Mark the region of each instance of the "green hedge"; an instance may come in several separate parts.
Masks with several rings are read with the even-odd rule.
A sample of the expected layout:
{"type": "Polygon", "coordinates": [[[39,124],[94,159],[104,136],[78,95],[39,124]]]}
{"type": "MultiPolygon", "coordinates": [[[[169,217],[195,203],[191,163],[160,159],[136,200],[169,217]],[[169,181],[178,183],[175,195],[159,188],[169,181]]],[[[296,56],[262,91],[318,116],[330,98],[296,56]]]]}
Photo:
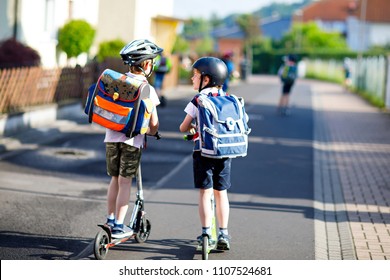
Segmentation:
{"type": "MultiPolygon", "coordinates": [[[[292,53],[297,55],[299,59],[307,58],[312,59],[317,59],[328,60],[333,59],[342,61],[345,57],[349,57],[353,58],[358,56],[358,52],[348,51],[342,51],[324,50],[310,51],[292,52],[288,50],[273,50],[271,51],[257,50],[255,46],[253,49],[253,63],[252,72],[255,74],[276,74],[279,68],[282,63],[282,58],[287,54],[292,53]]],[[[367,52],[362,55],[365,56],[370,56],[383,54],[385,53],[371,52],[367,52]]]]}

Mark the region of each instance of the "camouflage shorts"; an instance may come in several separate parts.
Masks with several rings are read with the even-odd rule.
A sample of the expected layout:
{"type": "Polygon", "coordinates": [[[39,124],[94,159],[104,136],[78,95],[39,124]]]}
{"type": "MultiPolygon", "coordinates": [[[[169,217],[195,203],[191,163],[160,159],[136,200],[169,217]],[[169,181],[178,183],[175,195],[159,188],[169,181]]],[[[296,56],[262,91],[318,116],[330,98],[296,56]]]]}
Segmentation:
{"type": "Polygon", "coordinates": [[[107,174],[110,176],[116,176],[121,175],[122,177],[131,178],[135,176],[137,172],[139,165],[141,157],[141,149],[119,142],[120,143],[106,143],[106,158],[107,174]]]}

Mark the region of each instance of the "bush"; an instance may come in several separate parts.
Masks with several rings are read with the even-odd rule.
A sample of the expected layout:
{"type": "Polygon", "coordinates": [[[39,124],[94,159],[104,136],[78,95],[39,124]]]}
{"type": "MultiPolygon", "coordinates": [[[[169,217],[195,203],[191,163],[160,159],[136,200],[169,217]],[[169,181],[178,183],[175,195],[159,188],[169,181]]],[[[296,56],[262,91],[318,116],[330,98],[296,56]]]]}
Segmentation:
{"type": "Polygon", "coordinates": [[[37,51],[19,42],[12,38],[10,38],[0,43],[0,68],[8,68],[26,66],[36,66],[40,65],[40,60],[41,60],[40,56],[37,51]]]}
{"type": "Polygon", "coordinates": [[[100,62],[104,61],[104,59],[111,57],[117,58],[119,57],[119,53],[120,51],[126,43],[122,40],[121,39],[118,39],[114,40],[103,42],[99,45],[99,48],[97,56],[98,61],[100,62]]]}
{"type": "Polygon", "coordinates": [[[66,24],[59,30],[58,35],[58,47],[66,53],[68,58],[76,57],[82,53],[88,52],[92,44],[95,35],[95,31],[89,23],[84,20],[72,20],[66,24]]]}

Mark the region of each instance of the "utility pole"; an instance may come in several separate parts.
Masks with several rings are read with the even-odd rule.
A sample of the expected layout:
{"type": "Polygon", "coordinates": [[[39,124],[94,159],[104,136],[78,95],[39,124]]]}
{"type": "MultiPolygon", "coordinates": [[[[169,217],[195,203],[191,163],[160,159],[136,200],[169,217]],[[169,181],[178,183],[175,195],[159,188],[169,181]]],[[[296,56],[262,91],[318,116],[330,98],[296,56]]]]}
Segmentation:
{"type": "Polygon", "coordinates": [[[12,36],[14,40],[17,40],[18,18],[18,8],[19,0],[14,0],[14,19],[13,32],[13,36],[12,36]]]}
{"type": "Polygon", "coordinates": [[[360,42],[361,46],[359,52],[361,57],[361,54],[365,48],[366,46],[366,23],[367,5],[367,0],[361,0],[361,4],[360,25],[360,42]]]}
{"type": "Polygon", "coordinates": [[[300,9],[299,9],[295,11],[296,21],[297,26],[298,30],[297,36],[296,38],[295,47],[296,51],[300,51],[302,47],[302,40],[303,22],[303,11],[300,9]]]}

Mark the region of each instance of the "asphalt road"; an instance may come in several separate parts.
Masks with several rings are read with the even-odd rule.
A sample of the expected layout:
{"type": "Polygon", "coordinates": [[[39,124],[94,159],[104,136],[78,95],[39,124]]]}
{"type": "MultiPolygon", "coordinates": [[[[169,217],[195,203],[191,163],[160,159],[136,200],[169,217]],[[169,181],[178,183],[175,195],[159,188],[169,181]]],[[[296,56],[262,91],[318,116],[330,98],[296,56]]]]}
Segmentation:
{"type": "MultiPolygon", "coordinates": [[[[93,259],[92,246],[94,237],[98,230],[97,224],[105,221],[105,196],[109,178],[105,175],[104,130],[88,123],[80,108],[71,119],[58,121],[45,128],[29,130],[1,140],[0,145],[7,146],[7,151],[0,153],[0,260],[54,259],[93,259]]],[[[232,238],[230,251],[211,254],[210,259],[287,260],[299,260],[314,259],[313,180],[313,125],[312,94],[309,83],[300,80],[293,90],[291,116],[283,117],[276,114],[275,106],[279,98],[280,84],[276,77],[263,77],[253,77],[250,82],[233,86],[231,92],[244,97],[252,131],[247,158],[234,159],[232,170],[232,187],[229,193],[231,212],[229,228],[232,238]]],[[[182,260],[201,259],[201,255],[195,251],[195,238],[201,233],[197,209],[197,192],[192,185],[191,143],[183,141],[177,128],[184,116],[183,110],[190,97],[189,90],[168,98],[168,107],[158,109],[163,139],[158,141],[148,137],[148,147],[143,154],[142,165],[147,215],[152,224],[151,235],[146,243],[139,244],[132,240],[110,249],[107,259],[163,259],[182,260]]]]}

